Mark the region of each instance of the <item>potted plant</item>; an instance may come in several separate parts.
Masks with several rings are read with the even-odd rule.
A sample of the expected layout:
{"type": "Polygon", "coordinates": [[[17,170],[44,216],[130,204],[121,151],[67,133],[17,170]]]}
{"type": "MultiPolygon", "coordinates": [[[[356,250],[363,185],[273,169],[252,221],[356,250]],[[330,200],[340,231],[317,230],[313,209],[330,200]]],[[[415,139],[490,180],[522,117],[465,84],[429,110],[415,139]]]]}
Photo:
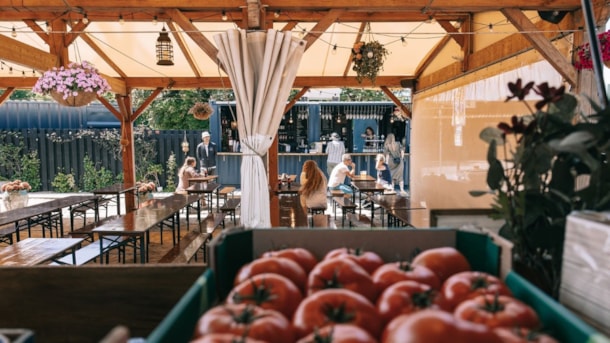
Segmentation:
{"type": "Polygon", "coordinates": [[[67,67],[54,68],[45,72],[38,80],[33,88],[33,92],[53,97],[57,102],[63,105],[76,107],[86,105],[95,99],[96,95],[101,95],[111,89],[106,79],[101,76],[93,65],[84,60],[81,64],[77,63],[71,63],[67,67]]]}
{"type": "MultiPolygon", "coordinates": [[[[579,70],[589,70],[593,69],[593,66],[591,56],[591,48],[590,43],[586,43],[579,46],[575,49],[576,58],[573,64],[579,70]]],[[[606,66],[610,67],[610,30],[605,32],[598,34],[598,38],[602,55],[602,59],[606,66]]]]}
{"type": "Polygon", "coordinates": [[[578,103],[576,96],[564,93],[564,87],[554,88],[545,83],[534,86],[533,82],[523,85],[520,79],[515,83],[508,83],[512,94],[506,101],[516,98],[527,106],[531,113],[520,117],[513,116],[510,123],[501,123],[496,127],[488,127],[481,132],[480,137],[489,144],[487,159],[489,166],[487,177],[488,191],[470,191],[473,196],[494,193],[493,208],[496,212],[495,219],[503,219],[506,223],[500,230],[500,235],[514,242],[513,259],[515,270],[527,276],[542,289],[554,297],[558,298],[566,218],[572,210],[593,210],[598,211],[610,209],[610,172],[607,159],[610,154],[610,113],[592,104],[597,113],[587,116],[577,113],[578,103]],[[531,109],[525,99],[532,90],[542,98],[535,105],[535,109],[531,109]],[[498,149],[503,157],[498,158],[498,149]]]}
{"type": "Polygon", "coordinates": [[[379,71],[383,69],[383,64],[388,54],[388,52],[382,44],[377,41],[363,42],[361,41],[354,44],[352,51],[352,59],[353,65],[352,69],[357,73],[356,79],[360,83],[366,78],[370,79],[373,84],[374,84],[379,71]]]}
{"type": "Polygon", "coordinates": [[[207,103],[197,102],[190,108],[189,113],[193,115],[195,119],[203,120],[207,120],[213,113],[213,109],[211,105],[207,103]]]}

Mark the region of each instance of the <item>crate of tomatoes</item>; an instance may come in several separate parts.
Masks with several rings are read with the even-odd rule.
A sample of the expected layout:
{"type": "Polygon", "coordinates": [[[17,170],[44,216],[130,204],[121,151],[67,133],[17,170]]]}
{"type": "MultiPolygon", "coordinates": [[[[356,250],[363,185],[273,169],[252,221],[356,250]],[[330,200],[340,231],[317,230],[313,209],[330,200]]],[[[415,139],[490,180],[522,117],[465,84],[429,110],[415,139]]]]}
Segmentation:
{"type": "Polygon", "coordinates": [[[328,342],[351,343],[520,342],[608,342],[607,338],[599,334],[563,307],[516,274],[510,271],[503,280],[499,276],[501,249],[489,236],[479,233],[448,229],[410,230],[376,230],[366,231],[310,229],[260,229],[228,231],[211,242],[209,251],[211,268],[204,273],[148,338],[148,342],[307,343],[328,342]]]}

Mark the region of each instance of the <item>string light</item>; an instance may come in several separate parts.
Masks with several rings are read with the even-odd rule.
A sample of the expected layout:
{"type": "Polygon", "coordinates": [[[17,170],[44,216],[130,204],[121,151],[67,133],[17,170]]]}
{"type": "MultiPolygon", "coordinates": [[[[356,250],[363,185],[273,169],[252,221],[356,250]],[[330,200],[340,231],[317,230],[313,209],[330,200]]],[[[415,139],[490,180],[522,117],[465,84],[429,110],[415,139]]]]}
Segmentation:
{"type": "Polygon", "coordinates": [[[156,15],[153,17],[152,24],[155,25],[158,23],[158,18],[156,15]]]}
{"type": "Polygon", "coordinates": [[[121,25],[125,23],[123,22],[125,22],[123,17],[121,13],[119,16],[119,19],[118,20],[121,25]]]}
{"type": "Polygon", "coordinates": [[[400,38],[402,46],[405,47],[409,44],[408,43],[405,37],[403,36],[400,37],[400,38]]]}
{"type": "Polygon", "coordinates": [[[304,27],[300,33],[299,32],[299,37],[302,38],[304,37],[306,33],[306,29],[304,27]]]}
{"type": "Polygon", "coordinates": [[[336,55],[337,51],[337,44],[334,44],[333,48],[331,53],[334,55],[336,55]]]}
{"type": "Polygon", "coordinates": [[[13,38],[17,37],[17,34],[15,26],[12,27],[11,35],[13,38]]]}
{"type": "Polygon", "coordinates": [[[279,18],[280,16],[280,12],[281,14],[280,10],[276,10],[274,13],[274,18],[279,18]]]}
{"type": "Polygon", "coordinates": [[[86,12],[83,16],[82,22],[85,24],[88,24],[89,22],[88,16],[86,12]]]}
{"type": "Polygon", "coordinates": [[[25,78],[26,74],[25,76],[25,71],[22,71],[22,78],[25,78]]]}
{"type": "Polygon", "coordinates": [[[226,14],[225,10],[223,10],[221,16],[222,21],[227,21],[228,19],[227,15],[226,14]]]}
{"type": "Polygon", "coordinates": [[[13,73],[13,67],[10,67],[9,70],[9,75],[12,75],[13,73]]]}
{"type": "Polygon", "coordinates": [[[493,25],[494,24],[490,23],[488,25],[489,32],[493,32],[493,25]]]}
{"type": "Polygon", "coordinates": [[[52,32],[52,28],[49,22],[46,22],[46,26],[47,32],[50,32],[48,33],[52,32]]]}

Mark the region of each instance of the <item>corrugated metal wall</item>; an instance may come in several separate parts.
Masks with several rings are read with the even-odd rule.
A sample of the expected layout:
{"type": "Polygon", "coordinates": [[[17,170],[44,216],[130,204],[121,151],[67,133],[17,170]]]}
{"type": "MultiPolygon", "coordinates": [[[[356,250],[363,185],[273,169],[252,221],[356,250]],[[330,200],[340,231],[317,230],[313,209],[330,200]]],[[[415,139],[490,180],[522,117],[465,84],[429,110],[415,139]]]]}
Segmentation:
{"type": "Polygon", "coordinates": [[[47,101],[6,101],[0,108],[0,129],[25,129],[29,128],[54,129],[72,129],[95,128],[105,128],[120,127],[120,123],[117,118],[100,103],[93,103],[89,105],[81,107],[70,107],[62,106],[55,102],[47,101]]]}

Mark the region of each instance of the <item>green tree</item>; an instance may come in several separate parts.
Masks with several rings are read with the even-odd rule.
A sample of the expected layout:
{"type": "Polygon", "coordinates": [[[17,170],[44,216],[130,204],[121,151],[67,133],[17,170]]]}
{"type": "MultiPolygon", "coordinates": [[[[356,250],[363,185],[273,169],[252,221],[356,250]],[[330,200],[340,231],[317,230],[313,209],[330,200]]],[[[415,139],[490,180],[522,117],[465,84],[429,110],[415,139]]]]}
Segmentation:
{"type": "Polygon", "coordinates": [[[29,182],[33,191],[40,190],[41,185],[40,170],[40,160],[36,151],[27,152],[23,143],[23,139],[20,134],[12,132],[3,132],[0,141],[4,142],[17,141],[13,144],[9,143],[0,144],[0,169],[4,169],[3,177],[10,180],[20,179],[29,182]]]}
{"type": "Polygon", "coordinates": [[[112,174],[109,170],[102,166],[98,170],[93,162],[86,154],[83,159],[84,167],[84,172],[82,178],[83,190],[88,192],[96,189],[105,187],[114,184],[114,179],[112,174]]]}
{"type": "MultiPolygon", "coordinates": [[[[151,128],[167,130],[170,129],[184,129],[205,130],[209,129],[209,120],[198,120],[188,113],[189,109],[197,102],[205,102],[210,101],[211,91],[198,89],[199,90],[171,90],[165,91],[153,101],[136,122],[137,125],[141,124],[151,128]]],[[[134,103],[142,103],[151,93],[151,91],[134,91],[134,103]]]]}

